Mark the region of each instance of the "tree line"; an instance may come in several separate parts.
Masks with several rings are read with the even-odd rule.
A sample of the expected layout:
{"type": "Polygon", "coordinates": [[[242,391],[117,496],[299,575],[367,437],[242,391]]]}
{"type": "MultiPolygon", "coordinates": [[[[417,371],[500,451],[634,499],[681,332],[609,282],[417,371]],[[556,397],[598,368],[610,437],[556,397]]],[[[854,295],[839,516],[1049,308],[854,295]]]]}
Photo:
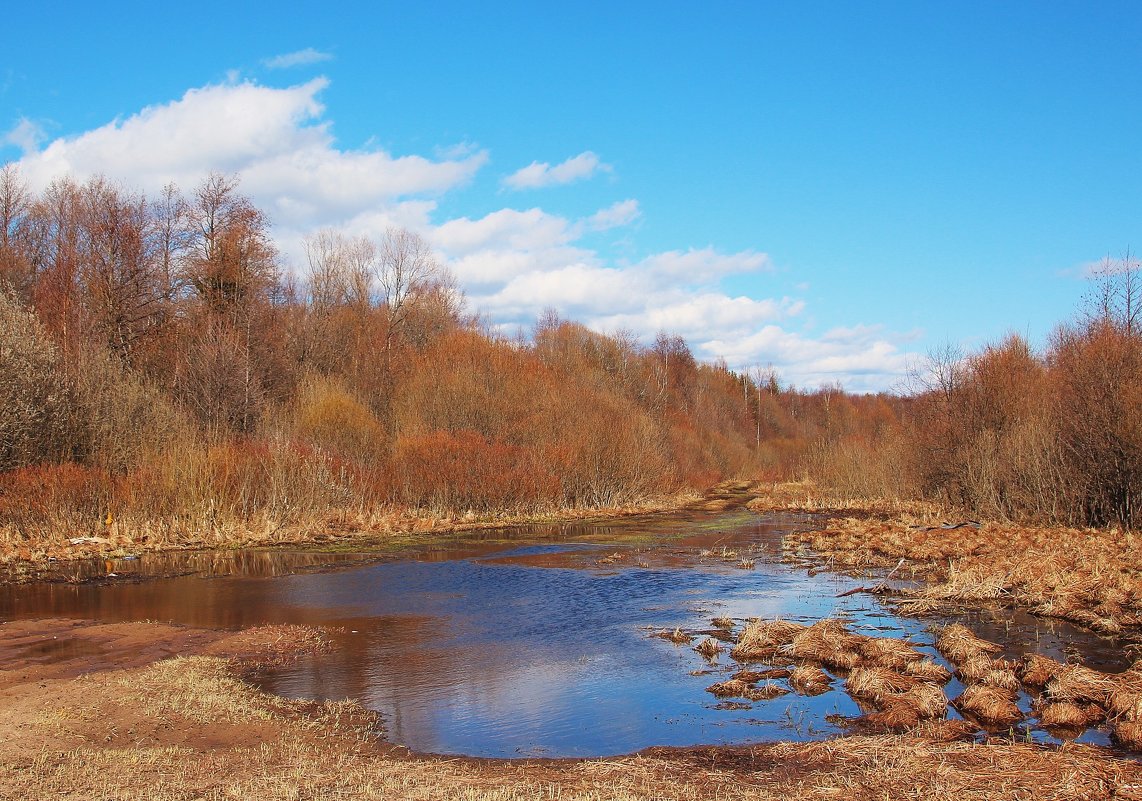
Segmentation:
{"type": "Polygon", "coordinates": [[[65,177],[34,193],[11,164],[0,171],[0,525],[18,533],[76,530],[110,518],[179,530],[227,526],[275,526],[404,509],[444,514],[515,512],[621,505],[734,476],[775,480],[807,477],[841,496],[933,499],[981,516],[1088,524],[1137,524],[1142,463],[1142,334],[1138,264],[1129,257],[1103,265],[1082,313],[1058,328],[1042,354],[1017,335],[970,355],[948,349],[932,356],[910,393],[855,396],[834,385],[809,391],[783,386],[772,369],[740,373],[696,360],[683,339],[663,332],[647,346],[628,333],[604,335],[547,311],[527,336],[504,336],[467,311],[457,283],[420,236],[398,228],[372,239],[325,228],[305,240],[305,264],[285,270],[270,233],[269,220],[230,177],[212,173],[187,193],[172,184],[153,198],[100,177],[80,182],[65,177]]]}
{"type": "Polygon", "coordinates": [[[306,518],[327,513],[407,508],[444,512],[533,511],[562,507],[612,506],[756,471],[754,385],[723,366],[699,363],[681,338],[664,334],[648,347],[629,335],[604,336],[547,312],[528,336],[505,337],[465,311],[462,294],[423,238],[396,228],[375,239],[322,229],[305,240],[305,266],[286,271],[274,246],[267,217],[229,176],[210,174],[188,193],[172,185],[152,198],[99,177],[82,182],[64,178],[34,193],[11,164],[0,173],[0,519],[22,530],[105,518],[178,521],[183,526],[306,518]]]}

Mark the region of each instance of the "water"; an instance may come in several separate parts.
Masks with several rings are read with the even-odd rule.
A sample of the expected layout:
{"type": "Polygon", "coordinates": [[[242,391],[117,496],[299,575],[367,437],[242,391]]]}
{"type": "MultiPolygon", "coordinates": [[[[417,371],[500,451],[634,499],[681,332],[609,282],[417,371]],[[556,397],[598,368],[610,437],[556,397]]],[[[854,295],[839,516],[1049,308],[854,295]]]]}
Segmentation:
{"type": "MultiPolygon", "coordinates": [[[[420,752],[501,757],[612,755],[648,747],[816,738],[839,733],[844,724],[828,722],[861,713],[841,688],[810,699],[792,694],[731,709],[704,690],[740,667],[725,654],[710,665],[688,645],[676,645],[652,634],[677,627],[700,636],[727,636],[712,627],[711,618],[781,617],[806,622],[839,615],[864,634],[913,637],[921,645],[932,643],[924,622],[894,616],[870,595],[835,596],[863,580],[791,567],[777,558],[791,547],[783,535],[806,524],[801,516],[757,516],[740,512],[649,518],[621,523],[536,527],[443,543],[400,558],[273,551],[154,556],[84,566],[88,575],[118,574],[113,582],[0,586],[0,618],[63,616],[109,621],[154,620],[229,629],[269,623],[299,623],[327,627],[336,645],[331,651],[259,675],[260,686],[283,696],[319,699],[355,698],[382,715],[386,738],[420,752]],[[156,574],[167,576],[145,581],[122,578],[156,574]]],[[[1008,612],[981,613],[964,620],[985,637],[1012,644],[1012,655],[1032,650],[1061,658],[1064,647],[1080,649],[1091,666],[1118,671],[1128,666],[1120,648],[1081,629],[1008,612]]],[[[1091,730],[1083,741],[1106,742],[1104,733],[1091,730]]]]}

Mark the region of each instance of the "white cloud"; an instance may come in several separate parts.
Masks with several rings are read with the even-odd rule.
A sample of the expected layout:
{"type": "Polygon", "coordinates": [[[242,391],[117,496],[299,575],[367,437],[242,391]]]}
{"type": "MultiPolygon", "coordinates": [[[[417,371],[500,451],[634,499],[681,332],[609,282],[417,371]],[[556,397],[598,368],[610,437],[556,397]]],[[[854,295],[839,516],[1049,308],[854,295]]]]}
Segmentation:
{"type": "Polygon", "coordinates": [[[628,225],[641,217],[641,210],[638,201],[633,199],[627,199],[600,210],[584,220],[584,225],[587,230],[594,231],[603,231],[628,225]]]}
{"type": "Polygon", "coordinates": [[[757,272],[771,267],[767,254],[748,251],[725,255],[716,252],[713,248],[693,249],[685,252],[672,251],[656,254],[647,258],[638,266],[664,279],[696,281],[713,281],[732,274],[757,272]]]}
{"type": "Polygon", "coordinates": [[[262,64],[270,69],[285,69],[328,61],[333,58],[332,54],[319,51],[310,47],[301,50],[264,59],[262,64]]]}
{"type": "Polygon", "coordinates": [[[699,348],[707,358],[722,357],[732,366],[773,365],[783,380],[805,388],[814,388],[823,384],[840,382],[849,391],[885,391],[901,384],[908,375],[908,355],[900,350],[895,338],[878,326],[864,326],[848,329],[834,329],[818,337],[785,330],[774,323],[758,329],[749,335],[732,339],[712,339],[701,344],[699,348]]]}
{"type": "Polygon", "coordinates": [[[329,83],[324,77],[281,90],[248,82],[191,89],[179,100],[155,106],[76,137],[55,139],[42,149],[24,155],[19,167],[33,186],[43,186],[56,177],[67,174],[79,179],[103,173],[150,192],[173,180],[189,188],[212,170],[239,173],[243,190],[271,211],[287,210],[286,224],[305,221],[288,219],[291,206],[328,217],[338,217],[369,204],[387,201],[399,196],[442,193],[469,180],[487,158],[481,151],[459,160],[434,161],[420,156],[395,157],[382,150],[341,150],[336,147],[329,123],[321,120],[325,110],[316,97],[329,83]]]}
{"type": "Polygon", "coordinates": [[[14,127],[0,138],[0,144],[13,145],[25,153],[34,152],[46,137],[46,133],[41,126],[26,118],[21,118],[14,127]]]}
{"type": "Polygon", "coordinates": [[[540,188],[565,184],[588,178],[600,171],[609,172],[613,168],[601,162],[595,153],[587,151],[554,166],[546,162],[534,162],[503,179],[503,184],[509,188],[516,190],[540,188]]]}
{"type": "MultiPolygon", "coordinates": [[[[472,307],[497,325],[528,327],[547,306],[605,333],[625,328],[649,342],[660,329],[685,336],[699,358],[725,358],[733,369],[772,363],[786,380],[804,386],[839,380],[851,389],[884,389],[905,372],[898,338],[875,327],[839,328],[816,336],[806,328],[804,302],[769,287],[772,265],[766,253],[753,250],[727,253],[711,247],[659,252],[629,263],[583,245],[585,235],[632,224],[643,214],[636,198],[623,199],[577,220],[540,208],[502,208],[480,216],[438,220],[437,197],[470,181],[487,161],[489,154],[468,143],[436,151],[434,156],[395,156],[379,148],[345,149],[338,147],[319,96],[329,81],[318,78],[295,86],[277,89],[246,81],[206,86],[88,132],[44,143],[40,129],[22,120],[2,140],[25,149],[18,166],[33,188],[41,189],[56,177],[68,175],[80,181],[99,173],[152,194],[172,180],[188,191],[212,170],[239,174],[242,190],[269,214],[287,267],[301,266],[303,236],[320,227],[335,224],[350,233],[378,236],[391,226],[409,227],[425,235],[468,293],[472,307]],[[723,283],[731,277],[739,289],[729,293],[723,283]]],[[[533,163],[503,182],[514,188],[549,186],[581,179],[610,169],[589,151],[559,164],[533,163]]]]}
{"type": "Polygon", "coordinates": [[[249,82],[208,86],[187,91],[180,99],[146,108],[131,116],[74,137],[61,138],[25,153],[18,166],[33,188],[42,188],[55,178],[68,174],[80,181],[97,174],[108,175],[152,194],[171,181],[189,190],[211,171],[239,174],[242,190],[267,211],[281,238],[299,241],[303,231],[352,219],[368,210],[397,207],[408,196],[438,195],[469,181],[487,159],[485,151],[470,152],[457,159],[434,160],[417,155],[396,157],[380,149],[339,150],[318,97],[329,81],[317,78],[289,88],[272,88],[249,82]]]}

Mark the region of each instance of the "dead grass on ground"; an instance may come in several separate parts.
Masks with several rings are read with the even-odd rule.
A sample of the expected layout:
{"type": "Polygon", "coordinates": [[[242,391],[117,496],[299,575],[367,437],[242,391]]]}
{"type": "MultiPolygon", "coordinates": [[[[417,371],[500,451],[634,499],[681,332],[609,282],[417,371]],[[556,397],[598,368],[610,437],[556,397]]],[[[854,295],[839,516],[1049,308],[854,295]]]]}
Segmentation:
{"type": "Polygon", "coordinates": [[[968,715],[990,728],[1009,726],[1022,720],[1023,715],[1015,702],[1015,693],[994,686],[981,684],[970,684],[952,703],[961,714],[968,715]]]}
{"type": "Polygon", "coordinates": [[[768,620],[754,620],[749,622],[740,635],[737,643],[731,651],[731,656],[738,661],[765,661],[777,655],[780,648],[792,642],[795,637],[806,629],[805,625],[782,619],[768,620]]]}
{"type": "Polygon", "coordinates": [[[984,601],[1017,604],[1045,616],[1069,620],[1104,634],[1116,634],[1142,624],[1142,540],[1137,533],[1115,530],[1025,526],[1008,523],[992,523],[948,529],[935,524],[922,512],[895,512],[890,515],[877,510],[867,515],[830,518],[819,530],[797,534],[800,541],[835,564],[853,567],[894,566],[903,558],[911,572],[925,576],[927,586],[901,594],[914,613],[937,610],[942,603],[984,601]]]}
{"type": "Polygon", "coordinates": [[[978,637],[962,624],[953,624],[942,627],[936,632],[935,647],[948,661],[957,666],[961,666],[970,660],[989,654],[1001,653],[1004,649],[1000,645],[978,637]]]}
{"type": "MultiPolygon", "coordinates": [[[[318,543],[325,544],[358,542],[363,546],[401,542],[465,531],[538,523],[625,517],[695,508],[707,496],[688,490],[670,495],[651,496],[622,506],[553,508],[532,513],[490,513],[478,515],[453,511],[436,512],[388,505],[356,509],[341,509],[294,519],[278,517],[266,512],[240,520],[220,519],[212,514],[201,519],[175,518],[156,520],[115,517],[109,526],[102,515],[92,518],[84,527],[77,527],[74,521],[51,521],[40,527],[24,531],[11,522],[0,522],[0,565],[7,567],[7,581],[33,581],[47,573],[58,572],[58,562],[161,551],[258,547],[318,543]]],[[[726,489],[721,486],[709,490],[713,493],[726,489]]]]}
{"type": "MultiPolygon", "coordinates": [[[[418,757],[377,744],[375,717],[355,704],[290,701],[257,691],[237,677],[233,659],[192,655],[143,666],[11,685],[0,708],[0,798],[80,798],[89,801],[224,801],[243,797],[282,801],[402,799],[463,799],[467,801],[517,801],[539,798],[585,801],[650,799],[875,800],[897,798],[986,801],[1024,797],[1043,799],[1126,799],[1142,781],[1142,766],[1096,747],[1072,745],[1059,749],[1012,742],[975,743],[958,741],[967,731],[959,721],[922,721],[914,730],[923,736],[848,736],[815,743],[784,743],[738,748],[657,749],[629,757],[582,761],[496,761],[418,757]]],[[[241,652],[240,641],[224,646],[241,652]]]]}
{"type": "Polygon", "coordinates": [[[813,696],[829,691],[832,687],[832,680],[826,672],[819,667],[808,665],[803,665],[795,668],[790,674],[790,684],[794,691],[802,695],[813,696]]]}

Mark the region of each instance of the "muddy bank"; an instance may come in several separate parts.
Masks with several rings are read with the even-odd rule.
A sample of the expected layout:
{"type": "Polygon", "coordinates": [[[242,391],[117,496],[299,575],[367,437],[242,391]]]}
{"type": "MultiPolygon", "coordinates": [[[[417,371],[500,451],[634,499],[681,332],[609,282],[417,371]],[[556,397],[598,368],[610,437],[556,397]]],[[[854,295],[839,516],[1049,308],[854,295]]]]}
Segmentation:
{"type": "Polygon", "coordinates": [[[921,798],[1007,799],[1017,797],[1106,799],[1142,797],[1142,767],[1097,747],[1071,745],[1063,749],[1008,742],[982,744],[906,736],[853,736],[817,743],[721,748],[652,749],[630,757],[589,761],[555,760],[504,761],[415,757],[377,742],[375,719],[353,704],[288,701],[256,691],[240,677],[265,662],[289,658],[291,642],[306,648],[323,647],[320,633],[270,627],[233,633],[151,624],[92,624],[47,620],[0,624],[0,797],[20,798],[73,796],[93,799],[290,798],[589,798],[921,798]]]}

